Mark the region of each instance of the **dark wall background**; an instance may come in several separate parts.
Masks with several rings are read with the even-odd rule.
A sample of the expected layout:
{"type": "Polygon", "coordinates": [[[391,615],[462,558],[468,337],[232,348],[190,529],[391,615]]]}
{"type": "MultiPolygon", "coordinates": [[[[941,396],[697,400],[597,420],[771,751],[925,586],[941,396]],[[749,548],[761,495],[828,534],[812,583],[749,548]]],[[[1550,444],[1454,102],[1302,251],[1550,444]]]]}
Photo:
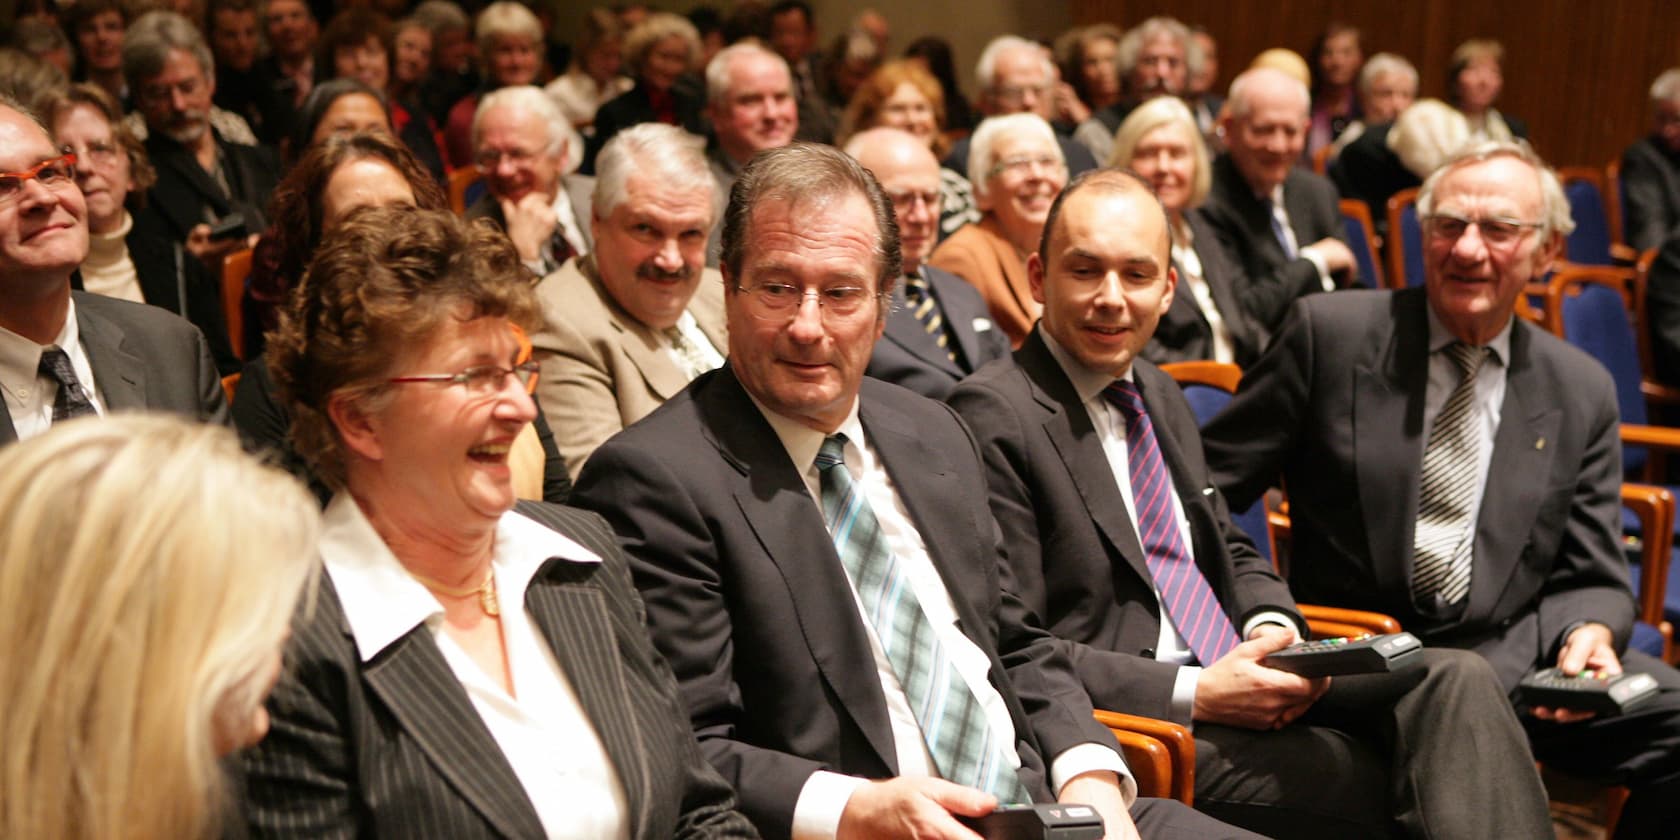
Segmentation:
{"type": "Polygon", "coordinates": [[[1406,56],[1420,71],[1420,96],[1444,97],[1447,65],[1456,44],[1470,37],[1495,37],[1505,45],[1504,89],[1497,107],[1528,122],[1537,150],[1554,165],[1604,165],[1648,130],[1648,86],[1663,69],[1680,64],[1680,4],[1669,0],[1610,0],[1606,2],[1575,2],[1571,0],[1402,0],[1395,2],[1328,0],[1071,0],[1075,23],[1109,21],[1127,27],[1159,13],[1204,26],[1220,41],[1220,89],[1262,49],[1283,45],[1304,55],[1327,23],[1338,20],[1361,28],[1366,55],[1385,50],[1406,56]]]}

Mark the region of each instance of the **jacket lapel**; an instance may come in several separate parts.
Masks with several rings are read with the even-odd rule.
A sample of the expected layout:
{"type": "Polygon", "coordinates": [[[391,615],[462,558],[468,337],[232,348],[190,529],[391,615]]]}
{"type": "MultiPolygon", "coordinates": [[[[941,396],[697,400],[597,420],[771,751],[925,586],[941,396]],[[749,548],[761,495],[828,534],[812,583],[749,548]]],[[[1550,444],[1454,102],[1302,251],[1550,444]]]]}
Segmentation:
{"type": "Polygon", "coordinates": [[[593,255],[585,255],[577,261],[577,268],[606,307],[620,347],[641,374],[649,389],[662,401],[669,399],[688,385],[688,379],[675,363],[659,345],[657,334],[638,322],[619,306],[603,285],[593,255]]]}
{"type": "Polygon", "coordinates": [[[883,339],[898,345],[907,353],[959,379],[963,376],[963,372],[937,344],[933,336],[928,333],[912,313],[901,282],[893,287],[893,310],[888,317],[883,339]]]}
{"type": "Polygon", "coordinates": [[[1561,416],[1558,407],[1536,397],[1550,392],[1529,363],[1530,326],[1518,321],[1513,323],[1504,399],[1478,515],[1474,554],[1475,562],[1468,609],[1470,615],[1505,614],[1493,608],[1506,590],[1543,502],[1561,416]]]}
{"type": "MultiPolygon", "coordinates": [[[[104,317],[87,306],[77,305],[76,313],[80,341],[86,350],[94,373],[95,383],[108,411],[145,409],[146,361],[124,349],[125,334],[119,324],[104,317]]],[[[84,299],[77,295],[78,304],[84,299]]]]}
{"type": "Polygon", "coordinates": [[[1351,406],[1352,444],[1356,449],[1355,470],[1373,570],[1381,592],[1410,591],[1411,561],[1423,448],[1423,415],[1428,366],[1428,336],[1422,290],[1393,294],[1391,327],[1383,356],[1355,369],[1351,406]]]}
{"type": "Polygon", "coordinates": [[[950,339],[956,342],[962,359],[968,363],[966,369],[960,368],[948,358],[943,351],[937,351],[935,361],[943,363],[956,372],[959,378],[981,367],[981,348],[977,331],[973,327],[972,322],[975,317],[990,317],[988,312],[957,312],[943,293],[947,283],[967,283],[962,280],[930,266],[923,266],[922,271],[941,310],[950,339]]]}

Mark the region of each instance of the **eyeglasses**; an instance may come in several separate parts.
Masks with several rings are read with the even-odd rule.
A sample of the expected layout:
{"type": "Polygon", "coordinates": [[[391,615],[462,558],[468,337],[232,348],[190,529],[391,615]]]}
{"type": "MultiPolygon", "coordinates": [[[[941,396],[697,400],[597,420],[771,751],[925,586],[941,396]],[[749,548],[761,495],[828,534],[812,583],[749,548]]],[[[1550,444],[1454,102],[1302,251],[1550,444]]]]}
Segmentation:
{"type": "Polygon", "coordinates": [[[480,170],[487,171],[494,170],[504,158],[510,162],[517,168],[523,169],[530,167],[537,158],[537,153],[521,150],[502,151],[496,150],[482,150],[475,158],[475,163],[480,170]]]}
{"type": "Polygon", "coordinates": [[[896,211],[907,211],[913,209],[918,202],[937,212],[941,199],[940,191],[934,190],[925,192],[909,191],[888,194],[888,198],[896,211]]]}
{"type": "Polygon", "coordinates": [[[736,286],[736,291],[747,295],[749,313],[763,321],[780,321],[791,320],[809,296],[816,299],[825,320],[845,320],[857,315],[875,294],[863,287],[845,286],[816,289],[802,289],[793,285],[781,283],[762,283],[749,288],[736,286]]]}
{"type": "Polygon", "coordinates": [[[988,177],[994,177],[1001,174],[1008,174],[1018,177],[1024,177],[1033,172],[1040,172],[1050,175],[1066,172],[1065,162],[1059,157],[1048,155],[1035,156],[1037,157],[1022,156],[1000,159],[988,172],[988,177]]]}
{"type": "Polygon", "coordinates": [[[1050,85],[1041,85],[1039,86],[1006,86],[994,88],[991,93],[999,102],[1010,105],[1018,105],[1024,103],[1029,95],[1039,99],[1050,97],[1054,87],[1050,85]]]}
{"type": "Polygon", "coordinates": [[[1471,226],[1477,227],[1483,240],[1491,245],[1500,246],[1512,244],[1524,236],[1528,229],[1541,229],[1544,224],[1503,217],[1494,217],[1479,219],[1471,219],[1447,213],[1434,213],[1424,219],[1430,233],[1444,240],[1455,241],[1466,233],[1471,226]]]}
{"type": "Polygon", "coordinates": [[[66,149],[60,157],[44,160],[25,170],[14,172],[0,172],[0,205],[8,205],[17,201],[21,196],[28,181],[35,180],[48,190],[59,189],[73,184],[73,172],[77,158],[76,154],[66,149]]]}
{"type": "Polygon", "coordinates": [[[512,368],[491,365],[470,367],[458,373],[402,376],[386,379],[387,383],[435,382],[464,386],[470,395],[481,398],[493,397],[501,391],[509,375],[516,377],[528,395],[535,392],[540,364],[528,361],[516,365],[512,368]]]}
{"type": "Polygon", "coordinates": [[[78,159],[84,158],[91,164],[101,166],[107,166],[115,162],[124,151],[111,143],[102,141],[96,141],[85,145],[80,151],[75,152],[78,159]]]}

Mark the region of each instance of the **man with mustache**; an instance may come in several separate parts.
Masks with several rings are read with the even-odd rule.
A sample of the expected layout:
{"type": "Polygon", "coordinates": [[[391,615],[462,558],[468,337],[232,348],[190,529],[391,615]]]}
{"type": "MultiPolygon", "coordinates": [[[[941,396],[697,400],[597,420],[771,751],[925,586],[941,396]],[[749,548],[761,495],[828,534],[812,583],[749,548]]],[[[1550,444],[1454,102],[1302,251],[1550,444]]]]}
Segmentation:
{"type": "Polygon", "coordinates": [[[536,360],[541,364],[537,394],[574,481],[588,456],[609,437],[649,413],[685,387],[696,376],[721,365],[726,341],[722,280],[717,270],[704,268],[706,241],[715,220],[714,186],[700,138],[663,123],[644,123],[617,133],[599,154],[591,221],[595,242],[594,253],[571,259],[537,285],[548,327],[532,337],[536,360]]]}

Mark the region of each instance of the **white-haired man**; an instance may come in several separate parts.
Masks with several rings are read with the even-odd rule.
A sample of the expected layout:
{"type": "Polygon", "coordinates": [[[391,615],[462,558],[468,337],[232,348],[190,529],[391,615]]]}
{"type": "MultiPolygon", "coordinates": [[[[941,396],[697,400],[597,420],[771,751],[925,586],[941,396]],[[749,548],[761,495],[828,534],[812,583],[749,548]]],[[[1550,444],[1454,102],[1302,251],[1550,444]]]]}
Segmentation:
{"type": "Polygon", "coordinates": [[[1627,216],[1625,228],[1627,244],[1641,251],[1659,246],[1680,228],[1680,67],[1666,69],[1650,87],[1651,133],[1628,148],[1622,158],[1621,177],[1627,216]]]}
{"type": "MultiPolygon", "coordinates": [[[[1041,45],[1015,35],[1005,35],[992,40],[982,52],[976,67],[976,82],[981,94],[977,104],[980,112],[987,117],[1023,113],[1035,114],[1049,122],[1052,118],[1054,89],[1059,77],[1050,53],[1041,45]]],[[[1071,176],[1098,167],[1097,158],[1071,137],[1057,132],[1056,139],[1071,176]]],[[[955,143],[941,165],[958,173],[967,173],[971,145],[968,137],[955,143]]]]}
{"type": "MultiPolygon", "coordinates": [[[[718,52],[706,68],[707,112],[714,130],[715,143],[708,151],[711,171],[717,184],[719,197],[726,200],[740,170],[758,152],[787,145],[794,140],[799,127],[798,108],[791,75],[786,61],[778,54],[753,42],[734,44],[718,52]]],[[[716,265],[721,244],[721,225],[712,231],[707,250],[707,265],[716,265]]]]}
{"type": "Polygon", "coordinates": [[[1201,66],[1202,56],[1189,27],[1177,20],[1166,16],[1156,16],[1148,19],[1125,33],[1117,47],[1116,60],[1123,87],[1123,97],[1119,102],[1098,110],[1077,128],[1074,137],[1089,149],[1097,160],[1107,160],[1112,152],[1114,135],[1127,115],[1141,103],[1162,95],[1185,96],[1189,90],[1189,80],[1201,66]]]}
{"type": "Polygon", "coordinates": [[[487,192],[468,208],[468,219],[490,218],[503,227],[526,265],[539,275],[550,274],[575,255],[588,253],[594,247],[586,224],[594,179],[566,173],[575,168],[580,151],[575,134],[554,101],[536,86],[517,86],[494,91],[480,101],[472,123],[473,157],[484,177],[487,192]]]}

